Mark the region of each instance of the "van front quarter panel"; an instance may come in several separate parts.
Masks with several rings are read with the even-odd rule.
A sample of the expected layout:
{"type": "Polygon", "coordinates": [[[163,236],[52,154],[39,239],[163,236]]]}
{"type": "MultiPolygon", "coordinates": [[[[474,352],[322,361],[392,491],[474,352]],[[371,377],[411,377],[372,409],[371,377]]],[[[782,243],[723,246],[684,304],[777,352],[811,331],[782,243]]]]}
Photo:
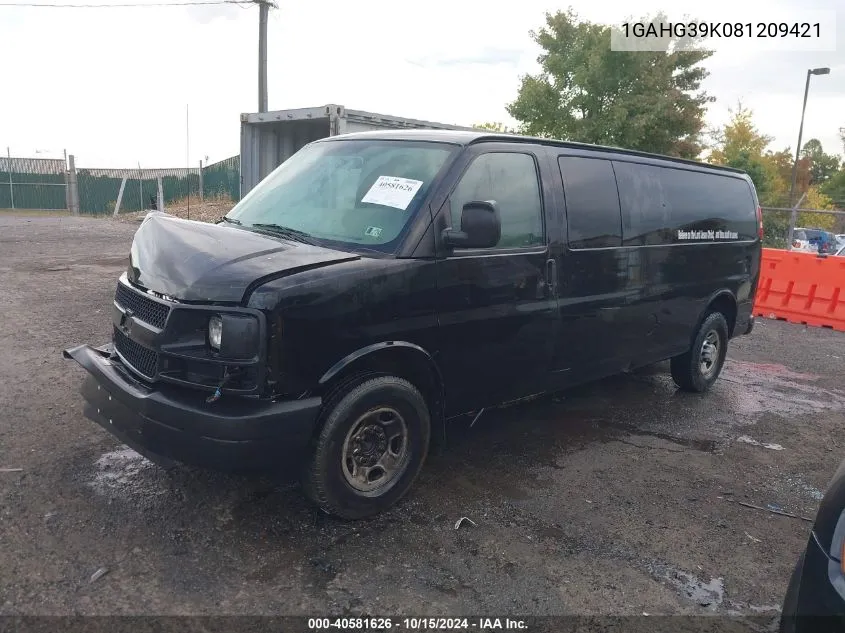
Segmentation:
{"type": "Polygon", "coordinates": [[[430,355],[437,345],[437,287],[433,262],[424,260],[363,257],[355,260],[270,281],[256,288],[249,297],[247,306],[263,310],[273,331],[270,356],[275,364],[270,371],[275,377],[274,389],[280,396],[297,397],[304,392],[319,393],[330,383],[352,370],[373,369],[375,361],[394,362],[390,357],[403,351],[380,344],[398,341],[418,347],[430,355]],[[351,357],[352,362],[342,368],[335,365],[351,357]],[[355,356],[360,350],[369,350],[366,354],[355,356]],[[334,367],[335,373],[324,380],[334,367]]]}

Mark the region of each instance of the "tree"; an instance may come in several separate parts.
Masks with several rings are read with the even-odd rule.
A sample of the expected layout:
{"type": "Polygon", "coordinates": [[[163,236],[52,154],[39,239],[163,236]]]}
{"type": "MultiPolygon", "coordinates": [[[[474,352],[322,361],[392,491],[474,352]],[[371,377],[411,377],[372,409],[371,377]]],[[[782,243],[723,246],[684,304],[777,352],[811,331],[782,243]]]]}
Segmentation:
{"type": "Polygon", "coordinates": [[[838,171],[840,164],[840,160],[838,156],[824,153],[821,142],[816,139],[810,139],[804,145],[801,151],[801,156],[810,160],[810,176],[812,184],[820,184],[826,181],[838,171]]]}
{"type": "MultiPolygon", "coordinates": [[[[800,213],[798,220],[799,225],[809,228],[821,229],[830,231],[834,227],[836,216],[832,214],[814,213],[800,213]]],[[[807,190],[807,194],[800,206],[801,209],[831,210],[834,209],[831,199],[819,191],[817,187],[812,186],[807,190]]]]}
{"type": "Polygon", "coordinates": [[[773,137],[762,134],[753,123],[753,111],[744,107],[740,101],[735,109],[729,109],[731,116],[730,120],[726,125],[712,133],[714,143],[709,158],[710,162],[718,164],[728,164],[743,154],[760,158],[773,139],[773,137]]]}
{"type": "MultiPolygon", "coordinates": [[[[766,151],[762,158],[768,172],[770,185],[765,197],[761,199],[762,205],[772,207],[789,207],[789,191],[791,180],[791,176],[794,159],[791,150],[787,148],[778,152],[766,151]]],[[[809,173],[805,160],[799,161],[798,184],[809,180],[809,173]]]]}
{"type": "Polygon", "coordinates": [[[571,9],[565,12],[546,13],[546,25],[530,35],[545,51],[537,58],[542,67],[540,73],[522,77],[517,99],[507,106],[508,113],[521,123],[523,132],[533,135],[614,146],[692,158],[700,153],[699,137],[704,124],[705,105],[712,100],[699,86],[709,73],[699,64],[713,54],[709,51],[687,50],[671,52],[628,52],[612,51],[610,45],[610,27],[579,20],[571,9]]]}
{"type": "Polygon", "coordinates": [[[832,176],[819,187],[820,192],[824,194],[831,199],[835,207],[841,209],[845,209],[845,167],[832,176]]]}

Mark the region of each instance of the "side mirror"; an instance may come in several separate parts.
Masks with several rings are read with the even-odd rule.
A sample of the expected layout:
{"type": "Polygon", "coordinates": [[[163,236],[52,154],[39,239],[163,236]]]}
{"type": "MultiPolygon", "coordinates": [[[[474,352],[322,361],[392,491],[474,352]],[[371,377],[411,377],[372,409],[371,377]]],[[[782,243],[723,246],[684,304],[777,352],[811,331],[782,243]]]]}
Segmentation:
{"type": "Polygon", "coordinates": [[[451,228],[444,229],[442,237],[445,244],[453,248],[489,248],[497,245],[501,235],[501,224],[498,207],[496,201],[469,201],[463,207],[461,213],[461,231],[455,231],[451,228]]]}

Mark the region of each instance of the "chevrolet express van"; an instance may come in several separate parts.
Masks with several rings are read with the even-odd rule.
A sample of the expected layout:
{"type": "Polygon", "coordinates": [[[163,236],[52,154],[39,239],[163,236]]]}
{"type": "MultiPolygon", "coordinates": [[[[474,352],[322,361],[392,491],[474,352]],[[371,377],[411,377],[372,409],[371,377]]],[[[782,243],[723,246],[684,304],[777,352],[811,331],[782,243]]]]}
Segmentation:
{"type": "Polygon", "coordinates": [[[440,437],[448,419],[526,396],[557,390],[671,358],[671,374],[680,389],[704,393],[719,376],[730,338],[751,332],[753,303],[760,271],[762,224],[756,193],[749,176],[737,170],[631,151],[541,139],[460,131],[391,131],[343,135],[313,142],[285,161],[216,224],[188,221],[157,212],[147,215],[134,237],[127,269],[117,282],[112,311],[112,341],[98,348],[82,345],[65,351],[89,373],[82,388],[87,416],[153,461],[172,460],[220,469],[298,469],[306,495],[325,511],[346,518],[360,518],[386,509],[406,494],[423,465],[433,437],[440,437]]]}

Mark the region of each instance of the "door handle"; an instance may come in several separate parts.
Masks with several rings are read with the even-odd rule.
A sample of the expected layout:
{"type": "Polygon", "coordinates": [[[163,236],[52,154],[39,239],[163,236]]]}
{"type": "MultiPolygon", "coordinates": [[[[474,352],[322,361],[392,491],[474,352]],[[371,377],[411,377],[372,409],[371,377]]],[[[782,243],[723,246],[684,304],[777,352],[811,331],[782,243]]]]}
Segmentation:
{"type": "Polygon", "coordinates": [[[549,289],[553,292],[556,290],[557,284],[557,268],[555,259],[548,259],[546,262],[546,282],[549,289]]]}

